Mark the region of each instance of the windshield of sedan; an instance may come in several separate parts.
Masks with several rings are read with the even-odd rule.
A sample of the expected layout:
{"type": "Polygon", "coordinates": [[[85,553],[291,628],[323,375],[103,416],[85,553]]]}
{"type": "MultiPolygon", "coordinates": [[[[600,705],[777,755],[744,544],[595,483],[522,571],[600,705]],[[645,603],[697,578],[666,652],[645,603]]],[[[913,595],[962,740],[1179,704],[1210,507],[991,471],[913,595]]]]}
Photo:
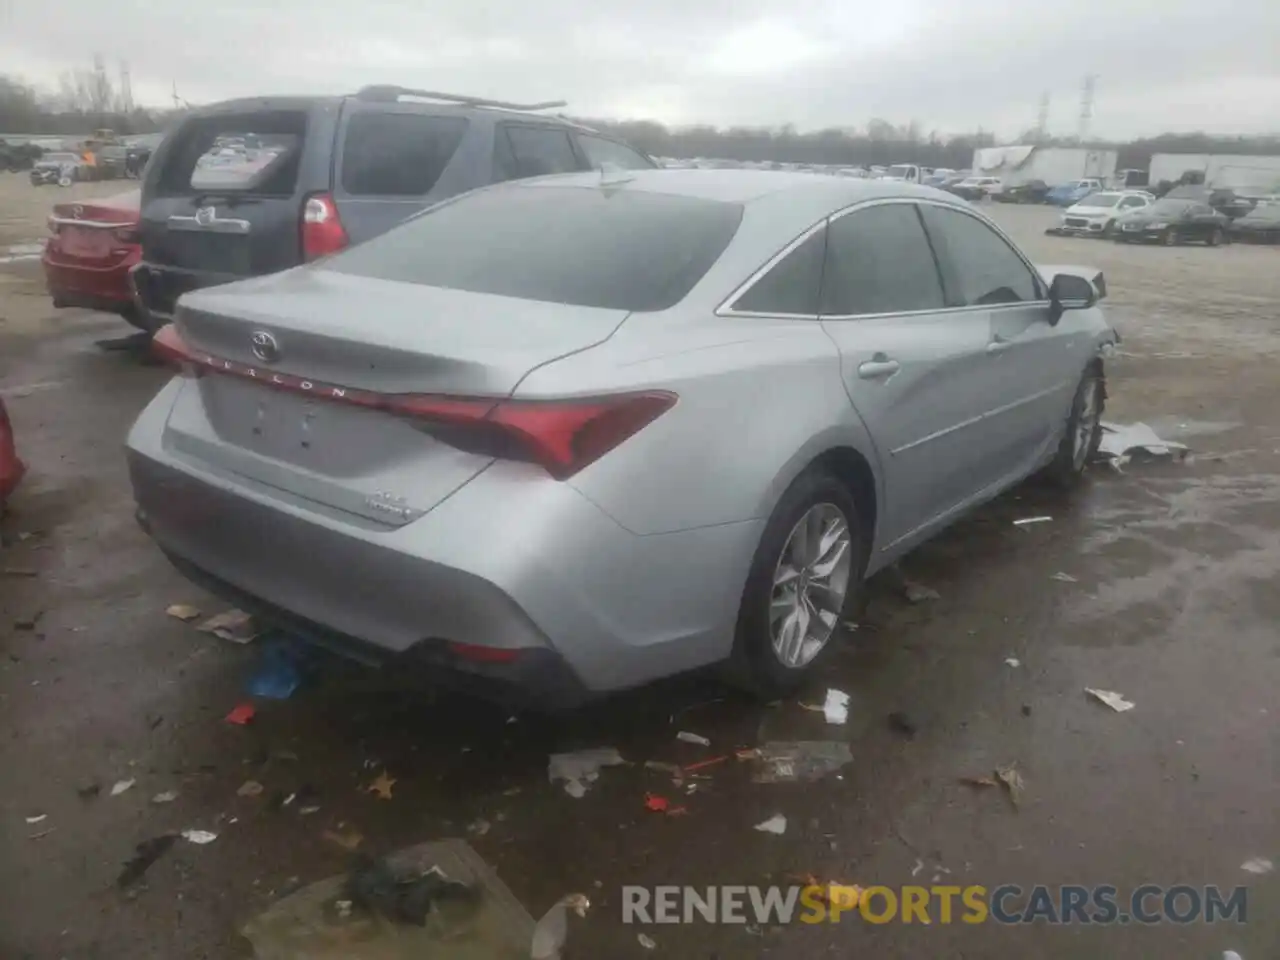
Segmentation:
{"type": "Polygon", "coordinates": [[[1079,206],[1087,207],[1108,208],[1113,207],[1118,203],[1121,198],[1119,194],[1111,193],[1098,193],[1087,196],[1079,202],[1079,206]]]}
{"type": "Polygon", "coordinates": [[[742,205],[691,197],[593,187],[548,187],[511,184],[474,193],[431,209],[386,233],[323,261],[320,268],[347,274],[539,301],[640,312],[664,310],[681,301],[723,253],[739,227],[743,213],[742,205]]]}
{"type": "Polygon", "coordinates": [[[1162,198],[1145,209],[1151,214],[1167,216],[1183,214],[1196,205],[1196,201],[1174,198],[1162,198]]]}
{"type": "Polygon", "coordinates": [[[891,178],[905,178],[910,175],[911,169],[909,166],[901,165],[896,165],[888,168],[886,172],[885,176],[891,178]]]}

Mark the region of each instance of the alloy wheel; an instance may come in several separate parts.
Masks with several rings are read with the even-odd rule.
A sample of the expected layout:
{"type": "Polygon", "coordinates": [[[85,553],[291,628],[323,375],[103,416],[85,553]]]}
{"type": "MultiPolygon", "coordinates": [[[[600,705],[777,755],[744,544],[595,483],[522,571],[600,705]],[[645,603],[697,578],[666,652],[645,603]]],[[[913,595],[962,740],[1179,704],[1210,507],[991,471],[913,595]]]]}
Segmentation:
{"type": "Polygon", "coordinates": [[[839,622],[843,610],[852,573],[852,539],[848,521],[843,512],[832,503],[819,503],[809,508],[794,526],[785,543],[775,569],[769,617],[772,645],[779,662],[789,668],[803,668],[813,661],[828,643],[839,622]]]}

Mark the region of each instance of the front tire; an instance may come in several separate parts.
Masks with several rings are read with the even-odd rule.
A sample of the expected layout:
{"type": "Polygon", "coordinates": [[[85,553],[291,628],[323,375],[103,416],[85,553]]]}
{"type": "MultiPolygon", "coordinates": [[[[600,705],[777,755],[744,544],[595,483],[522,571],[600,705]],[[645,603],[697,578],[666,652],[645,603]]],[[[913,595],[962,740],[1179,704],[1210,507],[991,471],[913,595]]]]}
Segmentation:
{"type": "Polygon", "coordinates": [[[1221,244],[1223,241],[1224,234],[1221,228],[1215,228],[1210,234],[1206,242],[1208,246],[1215,247],[1221,244]]]}
{"type": "Polygon", "coordinates": [[[794,692],[811,675],[829,649],[849,612],[855,609],[865,569],[864,535],[856,502],[848,487],[823,469],[811,468],[800,476],[783,495],[768,522],[754,556],[741,601],[734,645],[727,672],[729,681],[768,701],[794,692]]]}
{"type": "Polygon", "coordinates": [[[1162,241],[1164,245],[1170,247],[1178,245],[1179,239],[1177,232],[1174,228],[1168,228],[1162,236],[1162,241]]]}
{"type": "Polygon", "coordinates": [[[1096,454],[1101,440],[1101,419],[1106,403],[1105,377],[1100,362],[1095,361],[1086,371],[1077,388],[1064,433],[1055,456],[1045,471],[1045,476],[1052,482],[1063,487],[1069,487],[1077,483],[1096,454]]]}

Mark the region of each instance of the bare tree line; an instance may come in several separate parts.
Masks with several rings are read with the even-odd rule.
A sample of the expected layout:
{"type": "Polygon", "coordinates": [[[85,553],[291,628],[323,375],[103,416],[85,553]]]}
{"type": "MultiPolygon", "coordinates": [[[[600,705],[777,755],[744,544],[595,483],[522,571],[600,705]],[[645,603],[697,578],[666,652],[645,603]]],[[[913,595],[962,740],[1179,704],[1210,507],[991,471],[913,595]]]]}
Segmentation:
{"type": "MultiPolygon", "coordinates": [[[[974,149],[996,145],[997,138],[983,130],[957,135],[923,131],[915,120],[902,126],[876,117],[860,128],[844,127],[799,133],[791,124],[776,128],[717,127],[705,125],[672,129],[654,121],[587,121],[590,125],[610,131],[655,156],[868,166],[900,162],[958,169],[970,166],[974,149]]],[[[161,131],[180,111],[139,107],[133,102],[127,63],[118,64],[114,73],[100,54],[87,66],[64,71],[54,91],[42,91],[16,78],[0,74],[0,132],[57,135],[82,135],[100,126],[125,134],[161,131]]],[[[1280,137],[1225,137],[1196,133],[1169,133],[1122,143],[1097,143],[1088,145],[1118,149],[1120,168],[1147,169],[1152,153],[1228,153],[1252,155],[1280,153],[1280,137]]],[[[1018,142],[1036,142],[1033,133],[1026,133],[1018,142]]],[[[1070,140],[1044,140],[1053,145],[1078,143],[1070,140]]]]}

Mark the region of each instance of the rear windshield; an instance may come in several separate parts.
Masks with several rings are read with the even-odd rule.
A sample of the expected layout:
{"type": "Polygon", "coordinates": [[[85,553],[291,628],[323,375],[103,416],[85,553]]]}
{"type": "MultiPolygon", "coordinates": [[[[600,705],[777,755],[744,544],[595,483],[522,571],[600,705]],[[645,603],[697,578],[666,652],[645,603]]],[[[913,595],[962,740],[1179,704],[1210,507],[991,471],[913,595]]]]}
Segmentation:
{"type": "Polygon", "coordinates": [[[582,187],[533,187],[511,184],[480,191],[429,210],[394,229],[324,261],[323,269],[361,276],[533,300],[630,311],[661,311],[681,301],[726,249],[742,218],[742,205],[687,197],[582,187]]]}
{"type": "Polygon", "coordinates": [[[208,191],[291,197],[295,190],[307,123],[305,111],[264,111],[198,118],[182,126],[168,155],[159,182],[159,192],[169,196],[208,191]]]}

